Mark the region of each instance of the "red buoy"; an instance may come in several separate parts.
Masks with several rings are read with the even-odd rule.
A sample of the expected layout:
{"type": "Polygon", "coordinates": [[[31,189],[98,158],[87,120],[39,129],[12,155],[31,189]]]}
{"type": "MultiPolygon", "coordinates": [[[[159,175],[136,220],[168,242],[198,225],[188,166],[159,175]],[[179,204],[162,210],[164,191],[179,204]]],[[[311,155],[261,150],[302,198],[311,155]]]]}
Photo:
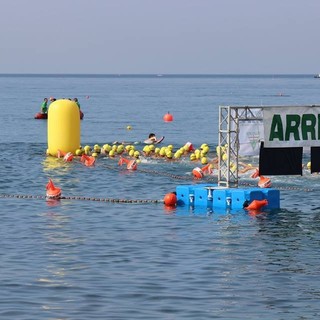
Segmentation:
{"type": "Polygon", "coordinates": [[[202,179],[204,176],[204,174],[201,168],[197,167],[192,170],[192,175],[193,173],[194,178],[198,179],[202,179]]]}
{"type": "Polygon", "coordinates": [[[267,205],[268,205],[268,203],[267,199],[262,199],[264,200],[254,200],[246,207],[245,208],[245,209],[250,210],[259,210],[263,207],[267,205]]]}
{"type": "Polygon", "coordinates": [[[164,204],[167,206],[171,207],[176,206],[177,202],[177,198],[175,193],[169,193],[165,195],[164,200],[164,204]]]}
{"type": "Polygon", "coordinates": [[[271,179],[260,175],[260,180],[259,178],[258,186],[261,188],[270,188],[271,186],[271,179]]]}
{"type": "Polygon", "coordinates": [[[51,179],[49,179],[49,181],[46,186],[46,191],[47,189],[46,195],[47,199],[60,199],[61,195],[61,188],[56,187],[51,179]]]}
{"type": "Polygon", "coordinates": [[[86,167],[87,166],[93,166],[95,162],[95,160],[96,160],[94,156],[90,156],[83,154],[80,159],[80,161],[84,163],[86,167]]]}
{"type": "Polygon", "coordinates": [[[163,120],[166,122],[172,122],[173,121],[173,117],[171,113],[170,115],[169,111],[168,113],[164,115],[163,120]]]}

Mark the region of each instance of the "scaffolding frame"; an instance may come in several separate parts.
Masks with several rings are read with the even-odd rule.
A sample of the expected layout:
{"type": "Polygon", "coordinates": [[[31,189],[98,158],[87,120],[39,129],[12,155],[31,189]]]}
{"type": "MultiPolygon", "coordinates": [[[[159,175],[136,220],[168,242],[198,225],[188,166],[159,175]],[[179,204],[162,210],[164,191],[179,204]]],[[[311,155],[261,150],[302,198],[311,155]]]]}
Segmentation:
{"type": "Polygon", "coordinates": [[[262,106],[219,106],[219,137],[217,150],[218,162],[218,186],[229,188],[233,187],[237,188],[239,179],[238,175],[239,153],[240,146],[239,135],[239,121],[252,120],[263,120],[262,112],[263,108],[262,106]],[[261,109],[260,113],[257,109],[261,109]]]}

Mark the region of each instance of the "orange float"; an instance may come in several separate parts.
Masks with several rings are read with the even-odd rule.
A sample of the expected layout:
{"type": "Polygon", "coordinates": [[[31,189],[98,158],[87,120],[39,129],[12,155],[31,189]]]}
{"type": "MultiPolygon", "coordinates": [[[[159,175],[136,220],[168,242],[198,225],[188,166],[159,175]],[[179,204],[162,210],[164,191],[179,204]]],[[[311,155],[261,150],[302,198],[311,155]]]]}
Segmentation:
{"type": "Polygon", "coordinates": [[[271,179],[267,177],[265,177],[261,175],[260,176],[259,169],[256,169],[254,173],[251,176],[251,178],[255,178],[259,177],[258,186],[261,188],[270,188],[271,186],[271,179]]]}
{"type": "Polygon", "coordinates": [[[164,200],[164,204],[169,207],[173,207],[176,206],[177,202],[177,198],[175,193],[171,192],[173,193],[169,193],[165,195],[164,200]]]}
{"type": "Polygon", "coordinates": [[[84,163],[87,166],[93,166],[95,163],[95,159],[96,161],[95,157],[91,156],[90,156],[83,154],[80,159],[80,161],[84,163]]]}
{"type": "Polygon", "coordinates": [[[245,209],[250,210],[259,210],[263,207],[267,205],[268,205],[268,203],[267,199],[262,199],[264,200],[254,200],[246,207],[245,208],[245,209]]]}
{"type": "Polygon", "coordinates": [[[164,115],[163,120],[166,122],[172,122],[173,121],[173,117],[171,113],[170,115],[169,111],[168,113],[164,115]]]}
{"type": "Polygon", "coordinates": [[[259,180],[258,185],[260,188],[270,188],[271,186],[271,179],[263,176],[260,176],[259,180]]]}
{"type": "Polygon", "coordinates": [[[136,160],[130,160],[125,158],[121,156],[120,157],[118,164],[120,166],[124,164],[125,162],[127,165],[127,169],[130,170],[137,170],[137,167],[138,165],[136,160]]]}
{"type": "Polygon", "coordinates": [[[202,168],[197,167],[192,170],[192,172],[193,176],[197,179],[202,179],[204,177],[205,173],[209,174],[213,173],[212,172],[211,164],[208,164],[202,168]]]}
{"type": "Polygon", "coordinates": [[[202,179],[204,176],[204,174],[201,168],[197,167],[192,170],[192,175],[193,173],[194,178],[198,179],[202,179]]]}
{"type": "Polygon", "coordinates": [[[73,154],[70,152],[68,152],[66,153],[58,149],[57,156],[59,158],[63,157],[63,160],[66,162],[71,162],[73,159],[73,154]]]}
{"type": "Polygon", "coordinates": [[[61,196],[61,189],[55,186],[52,180],[50,178],[49,181],[46,186],[46,197],[49,199],[59,199],[61,196]]]}

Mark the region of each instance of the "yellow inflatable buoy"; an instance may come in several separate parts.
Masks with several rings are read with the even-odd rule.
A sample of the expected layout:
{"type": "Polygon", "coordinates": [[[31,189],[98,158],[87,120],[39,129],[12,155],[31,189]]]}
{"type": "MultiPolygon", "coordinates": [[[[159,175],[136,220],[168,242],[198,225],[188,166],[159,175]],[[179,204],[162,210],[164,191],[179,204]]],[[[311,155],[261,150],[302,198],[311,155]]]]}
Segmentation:
{"type": "Polygon", "coordinates": [[[48,153],[53,156],[57,156],[58,150],[60,150],[66,153],[69,152],[75,154],[80,145],[80,122],[79,109],[76,103],[67,99],[61,99],[55,101],[51,103],[48,112],[47,134],[48,146],[48,153]]]}

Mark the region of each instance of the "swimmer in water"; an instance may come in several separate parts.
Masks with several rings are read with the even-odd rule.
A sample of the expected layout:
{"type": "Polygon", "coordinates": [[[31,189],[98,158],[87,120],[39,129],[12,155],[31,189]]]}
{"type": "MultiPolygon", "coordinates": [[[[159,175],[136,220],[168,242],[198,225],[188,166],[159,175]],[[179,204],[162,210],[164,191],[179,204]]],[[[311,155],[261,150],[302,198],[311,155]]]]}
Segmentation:
{"type": "Polygon", "coordinates": [[[154,133],[150,133],[148,139],[153,142],[156,142],[157,140],[157,138],[155,134],[154,133]]]}

